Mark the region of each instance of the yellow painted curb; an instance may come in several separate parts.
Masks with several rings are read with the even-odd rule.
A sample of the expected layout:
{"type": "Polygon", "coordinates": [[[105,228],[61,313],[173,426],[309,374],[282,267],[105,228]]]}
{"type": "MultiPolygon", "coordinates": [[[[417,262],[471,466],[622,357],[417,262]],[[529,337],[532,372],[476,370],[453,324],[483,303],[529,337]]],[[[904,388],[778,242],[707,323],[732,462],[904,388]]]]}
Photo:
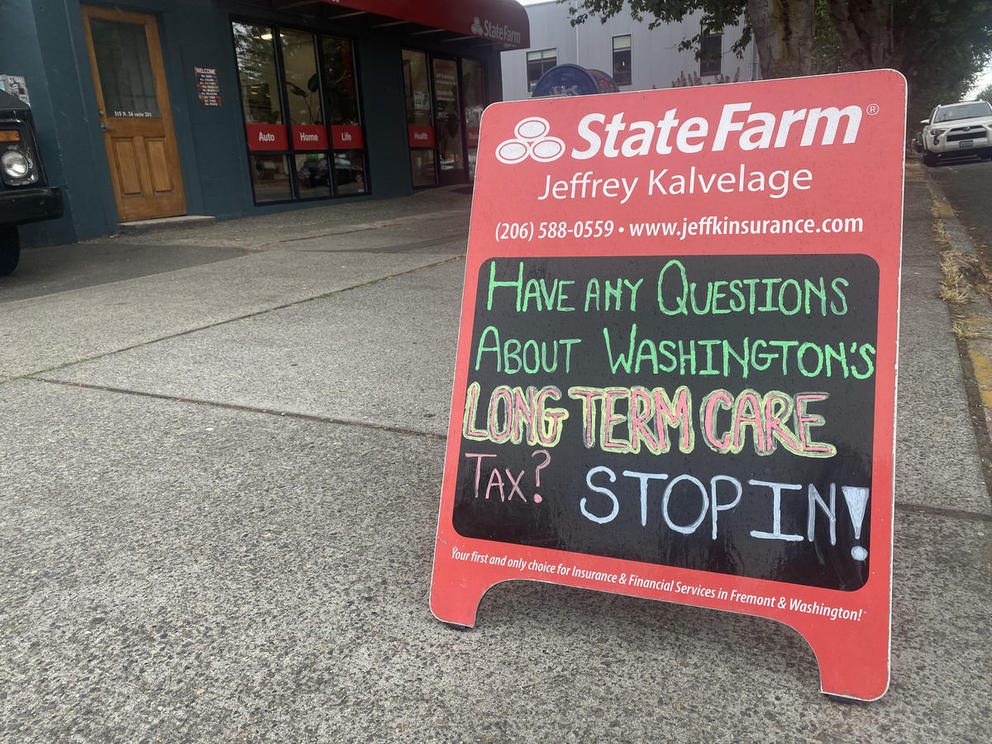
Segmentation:
{"type": "Polygon", "coordinates": [[[906,162],[904,172],[905,181],[910,182],[923,182],[926,180],[924,174],[921,164],[919,160],[910,160],[906,162]]]}
{"type": "Polygon", "coordinates": [[[969,353],[982,400],[987,408],[992,408],[992,360],[986,355],[981,352],[977,351],[969,345],[969,353]]]}

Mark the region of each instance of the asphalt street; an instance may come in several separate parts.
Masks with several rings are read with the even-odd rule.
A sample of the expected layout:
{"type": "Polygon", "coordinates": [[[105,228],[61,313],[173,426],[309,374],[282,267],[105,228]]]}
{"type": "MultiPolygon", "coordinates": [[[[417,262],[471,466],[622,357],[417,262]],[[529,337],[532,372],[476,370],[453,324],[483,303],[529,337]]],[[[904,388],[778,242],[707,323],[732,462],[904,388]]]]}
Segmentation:
{"type": "Polygon", "coordinates": [[[939,184],[944,194],[958,213],[959,218],[968,231],[971,239],[986,253],[992,245],[992,212],[989,208],[989,198],[988,189],[992,171],[987,161],[972,159],[963,159],[956,161],[947,161],[927,170],[930,177],[939,184]]]}
{"type": "MultiPolygon", "coordinates": [[[[394,201],[335,206],[51,249],[26,249],[20,272],[0,282],[0,742],[274,742],[307,741],[500,742],[985,742],[992,713],[992,513],[966,388],[970,369],[960,359],[949,310],[936,293],[941,279],[931,193],[921,167],[907,170],[899,378],[891,686],[879,702],[845,705],[820,694],[816,659],[798,633],[767,620],[537,583],[511,582],[494,587],[483,600],[478,628],[459,633],[432,618],[428,598],[471,199],[445,188],[394,201]]],[[[952,199],[969,167],[945,165],[935,176],[952,199]]],[[[974,177],[988,179],[992,164],[977,164],[974,177]]]]}

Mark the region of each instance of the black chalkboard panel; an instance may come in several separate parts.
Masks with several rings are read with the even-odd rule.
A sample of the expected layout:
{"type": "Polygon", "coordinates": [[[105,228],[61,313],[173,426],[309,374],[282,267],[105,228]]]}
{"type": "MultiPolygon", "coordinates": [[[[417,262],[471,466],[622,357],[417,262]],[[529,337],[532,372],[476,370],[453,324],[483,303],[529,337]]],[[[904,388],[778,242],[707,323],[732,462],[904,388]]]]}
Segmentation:
{"type": "Polygon", "coordinates": [[[868,255],[740,255],[495,259],[484,262],[479,275],[468,380],[470,402],[464,424],[452,524],[461,536],[842,590],[856,590],[867,580],[871,478],[879,267],[868,255]],[[530,424],[538,400],[550,414],[530,424]]]}

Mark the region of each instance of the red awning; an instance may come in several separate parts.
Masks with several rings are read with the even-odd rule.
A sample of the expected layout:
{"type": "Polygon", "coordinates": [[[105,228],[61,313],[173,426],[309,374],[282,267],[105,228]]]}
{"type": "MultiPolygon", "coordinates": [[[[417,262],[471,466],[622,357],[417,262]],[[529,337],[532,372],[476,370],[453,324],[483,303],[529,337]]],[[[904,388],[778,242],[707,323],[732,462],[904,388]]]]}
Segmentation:
{"type": "Polygon", "coordinates": [[[529,23],[525,9],[515,0],[399,0],[322,0],[329,4],[388,17],[476,37],[514,48],[525,48],[529,46],[529,23]]]}

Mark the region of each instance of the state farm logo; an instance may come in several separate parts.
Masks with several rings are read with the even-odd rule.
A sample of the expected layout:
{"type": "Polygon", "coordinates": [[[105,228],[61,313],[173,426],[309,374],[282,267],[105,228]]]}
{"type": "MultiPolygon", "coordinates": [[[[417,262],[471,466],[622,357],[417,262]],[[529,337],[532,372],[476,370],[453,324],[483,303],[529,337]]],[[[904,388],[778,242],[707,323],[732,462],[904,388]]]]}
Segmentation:
{"type": "Polygon", "coordinates": [[[539,162],[551,162],[558,159],[565,151],[565,143],[559,138],[548,135],[550,124],[546,119],[534,116],[523,119],[514,128],[515,137],[504,141],[496,148],[495,157],[504,164],[517,164],[530,157],[539,162]]]}
{"type": "Polygon", "coordinates": [[[520,45],[522,36],[520,31],[516,30],[505,24],[494,23],[487,19],[481,19],[476,15],[469,29],[473,35],[492,40],[500,41],[510,45],[520,45]]]}

